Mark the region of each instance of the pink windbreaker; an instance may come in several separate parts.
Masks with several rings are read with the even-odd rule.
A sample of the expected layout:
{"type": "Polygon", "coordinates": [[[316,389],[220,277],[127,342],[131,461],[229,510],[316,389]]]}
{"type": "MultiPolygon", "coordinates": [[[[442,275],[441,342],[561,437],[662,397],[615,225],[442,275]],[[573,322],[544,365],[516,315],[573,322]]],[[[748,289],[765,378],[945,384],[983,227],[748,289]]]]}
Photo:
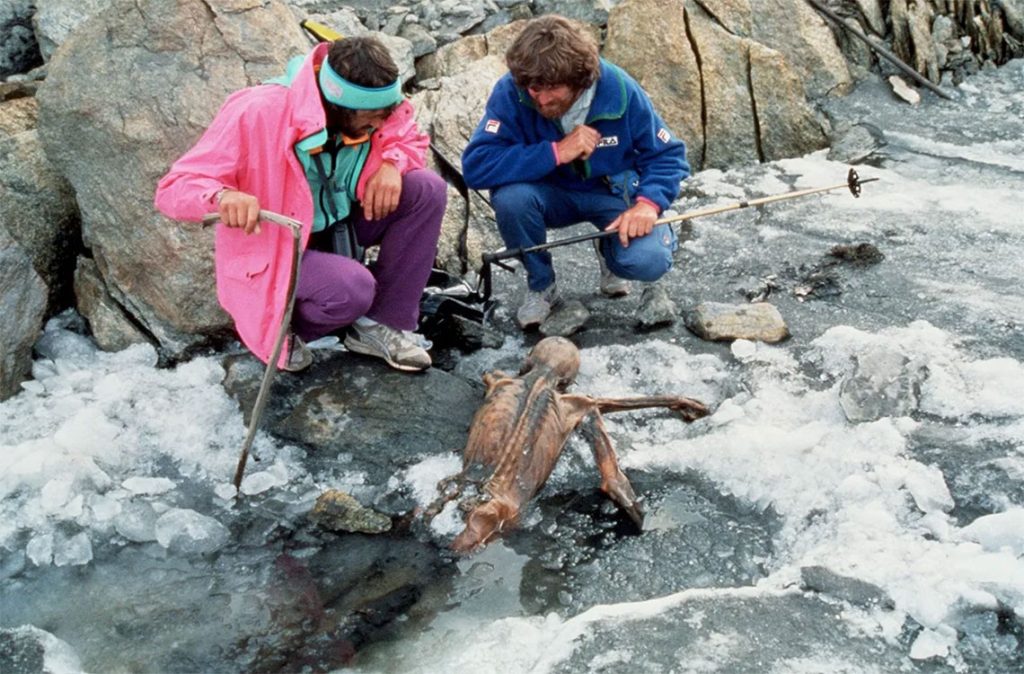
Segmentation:
{"type": "MultiPolygon", "coordinates": [[[[272,83],[243,89],[229,96],[213,121],[195,146],[179,159],[159,182],[155,196],[155,207],[171,219],[198,222],[209,212],[216,212],[215,195],[223,188],[242,190],[258,197],[261,209],[277,212],[303,223],[301,246],[304,251],[313,219],[313,197],[304,170],[293,149],[296,143],[322,130],[326,122],[313,66],[324,60],[329,44],[321,43],[311,51],[289,87],[272,83]]],[[[219,302],[232,317],[242,342],[261,360],[268,361],[286,309],[292,236],[288,229],[264,222],[259,235],[246,235],[243,230],[218,223],[215,238],[216,283],[219,302]]],[[[370,151],[357,185],[357,198],[362,200],[366,183],[385,160],[394,163],[402,174],[424,166],[428,137],[418,131],[412,106],[405,100],[372,135],[370,151]]],[[[284,365],[288,354],[282,352],[278,366],[284,365]]]]}

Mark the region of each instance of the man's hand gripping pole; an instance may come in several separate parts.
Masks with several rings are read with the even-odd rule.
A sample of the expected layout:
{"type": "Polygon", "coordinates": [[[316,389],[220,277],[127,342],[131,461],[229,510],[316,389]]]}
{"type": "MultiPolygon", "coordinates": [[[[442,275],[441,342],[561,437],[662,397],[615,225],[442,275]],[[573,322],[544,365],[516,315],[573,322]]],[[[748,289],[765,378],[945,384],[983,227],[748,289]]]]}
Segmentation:
{"type": "MultiPolygon", "coordinates": [[[[301,223],[285,216],[266,210],[260,210],[259,218],[287,228],[292,232],[292,249],[286,306],[274,344],[250,418],[248,432],[242,447],[233,482],[236,490],[240,488],[251,446],[269,395],[269,390],[277,369],[277,365],[290,325],[295,299],[299,267],[300,241],[302,229],[301,223]]],[[[204,227],[217,222],[220,217],[218,213],[208,213],[202,220],[204,227]]]]}

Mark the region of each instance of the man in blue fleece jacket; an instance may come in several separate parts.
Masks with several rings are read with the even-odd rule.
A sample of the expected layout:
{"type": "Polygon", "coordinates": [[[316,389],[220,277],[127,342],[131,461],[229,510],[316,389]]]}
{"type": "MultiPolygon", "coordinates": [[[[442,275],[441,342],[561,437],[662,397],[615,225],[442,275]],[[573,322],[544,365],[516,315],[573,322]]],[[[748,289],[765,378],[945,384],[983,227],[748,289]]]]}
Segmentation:
{"type": "MultiPolygon", "coordinates": [[[[546,242],[546,230],[585,221],[618,234],[597,240],[601,272],[601,292],[612,297],[629,293],[628,280],[655,281],[668,271],[678,241],[670,225],[654,223],[678,195],[681,181],[690,174],[684,143],[673,135],[656,112],[647,94],[625,71],[599,58],[597,44],[586,31],[561,16],[547,15],[530,21],[505,54],[509,72],[495,84],[482,118],[461,158],[466,184],[475,189],[489,188],[499,229],[507,248],[528,247],[546,242]]],[[[526,255],[528,291],[516,317],[524,329],[543,323],[558,297],[550,253],[540,252],[526,255]]]]}

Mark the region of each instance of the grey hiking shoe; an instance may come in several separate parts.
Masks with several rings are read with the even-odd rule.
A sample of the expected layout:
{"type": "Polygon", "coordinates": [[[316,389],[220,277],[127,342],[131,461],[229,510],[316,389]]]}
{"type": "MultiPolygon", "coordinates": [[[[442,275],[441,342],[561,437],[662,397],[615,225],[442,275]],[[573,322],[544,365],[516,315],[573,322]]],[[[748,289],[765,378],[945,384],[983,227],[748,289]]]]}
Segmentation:
{"type": "Polygon", "coordinates": [[[602,253],[600,239],[594,239],[594,248],[599,261],[600,273],[600,282],[599,287],[602,294],[608,297],[619,297],[624,296],[630,293],[630,282],[615,275],[610,270],[602,253]]]}
{"type": "Polygon", "coordinates": [[[291,335],[288,344],[288,360],[282,369],[291,372],[299,372],[309,367],[313,361],[312,353],[300,337],[296,335],[291,335]]]}
{"type": "Polygon", "coordinates": [[[345,347],[350,351],[383,359],[393,368],[405,371],[419,371],[429,368],[432,363],[430,356],[419,342],[402,331],[379,323],[371,326],[352,325],[349,333],[344,340],[345,347]]]}
{"type": "Polygon", "coordinates": [[[517,312],[517,321],[523,330],[540,325],[550,314],[552,306],[557,300],[557,289],[553,282],[549,287],[541,291],[534,291],[528,290],[523,302],[517,312]]]}

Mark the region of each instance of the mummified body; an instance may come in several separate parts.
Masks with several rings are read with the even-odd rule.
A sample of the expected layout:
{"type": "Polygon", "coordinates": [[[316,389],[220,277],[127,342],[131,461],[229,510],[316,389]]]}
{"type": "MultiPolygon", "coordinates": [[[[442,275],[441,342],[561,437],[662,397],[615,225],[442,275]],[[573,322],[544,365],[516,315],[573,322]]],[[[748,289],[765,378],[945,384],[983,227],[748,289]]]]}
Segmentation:
{"type": "Polygon", "coordinates": [[[462,472],[440,486],[444,495],[429,510],[436,513],[447,501],[459,496],[458,484],[481,478],[483,500],[473,506],[466,517],[466,528],[452,541],[453,550],[464,552],[481,547],[502,531],[516,525],[522,508],[541,488],[551,473],[571,433],[589,416],[593,419],[593,451],[602,479],[602,488],[638,525],[642,525],[642,514],[632,487],[620,469],[609,437],[603,424],[602,413],[653,407],[666,407],[680,413],[687,422],[707,415],[708,410],[702,403],[685,397],[663,396],[611,399],[564,393],[579,370],[580,352],[570,341],[557,336],[542,339],[530,352],[518,376],[495,372],[485,374],[486,400],[474,417],[465,449],[462,472]]]}

